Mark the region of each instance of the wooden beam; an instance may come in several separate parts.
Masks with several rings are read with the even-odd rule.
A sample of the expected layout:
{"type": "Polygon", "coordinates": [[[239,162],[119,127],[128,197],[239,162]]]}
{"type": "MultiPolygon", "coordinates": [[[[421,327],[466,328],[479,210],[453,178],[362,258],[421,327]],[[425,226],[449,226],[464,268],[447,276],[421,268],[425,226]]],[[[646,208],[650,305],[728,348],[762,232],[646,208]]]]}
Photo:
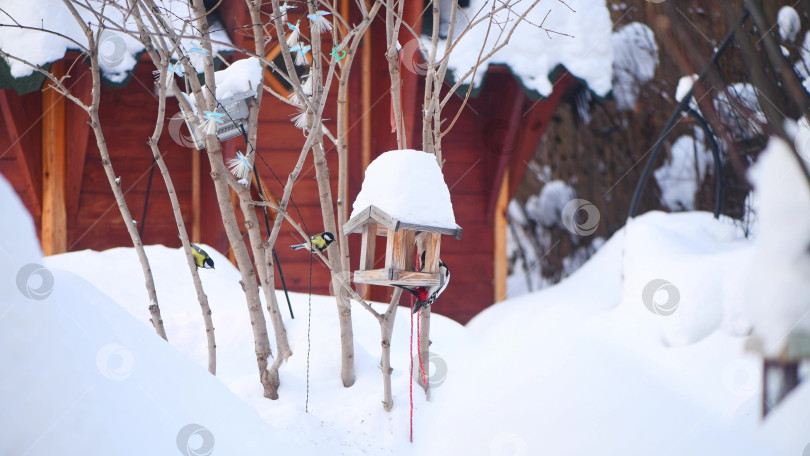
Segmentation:
{"type": "Polygon", "coordinates": [[[372,285],[387,286],[393,286],[398,285],[412,287],[428,287],[438,285],[441,279],[437,273],[431,273],[412,271],[408,271],[386,268],[381,269],[362,271],[355,271],[354,276],[354,282],[372,285]]]}
{"type": "MultiPolygon", "coordinates": [[[[363,227],[362,236],[360,258],[359,270],[369,270],[374,269],[375,261],[377,234],[378,225],[374,224],[369,224],[363,227]]],[[[365,284],[358,284],[358,293],[366,299],[370,299],[370,287],[365,284]]]]}
{"type": "Polygon", "coordinates": [[[14,115],[15,112],[19,113],[23,112],[22,102],[17,95],[13,94],[7,90],[0,90],[0,109],[6,128],[10,143],[15,155],[19,168],[20,173],[24,176],[25,187],[24,191],[28,194],[30,198],[29,203],[33,205],[32,210],[32,216],[38,218],[41,213],[41,187],[39,183],[41,171],[36,160],[34,159],[33,154],[27,156],[21,141],[25,133],[21,133],[21,129],[14,115]]]}
{"type": "Polygon", "coordinates": [[[438,265],[440,258],[441,235],[437,233],[423,233],[425,237],[425,264],[421,266],[423,272],[438,273],[438,265]]]}
{"type": "Polygon", "coordinates": [[[450,235],[460,240],[462,236],[463,231],[461,227],[450,228],[402,222],[386,213],[377,207],[372,205],[362,211],[353,217],[344,224],[344,231],[347,235],[360,232],[363,226],[370,223],[376,223],[394,232],[404,229],[415,231],[431,232],[450,235]]]}
{"type": "Polygon", "coordinates": [[[375,224],[369,224],[363,227],[359,269],[362,270],[370,270],[374,268],[375,257],[377,225],[375,224]]]}
{"type": "MultiPolygon", "coordinates": [[[[404,126],[405,144],[406,148],[422,143],[421,137],[422,121],[421,99],[417,96],[408,96],[408,94],[417,95],[420,76],[410,71],[400,71],[402,100],[401,105],[404,126]],[[420,140],[416,140],[418,135],[420,140]]],[[[424,2],[411,1],[404,4],[403,18],[406,23],[411,25],[412,29],[419,33],[422,25],[422,13],[424,9],[424,2]]],[[[403,26],[400,30],[398,39],[403,45],[409,41],[420,39],[413,36],[413,32],[403,26]]]]}
{"type": "Polygon", "coordinates": [[[362,170],[365,171],[371,161],[372,151],[372,115],[371,111],[372,107],[372,85],[371,48],[372,44],[371,40],[372,32],[374,25],[373,20],[363,38],[361,49],[361,104],[362,108],[361,119],[361,132],[362,136],[361,155],[362,170]]]}
{"type": "Polygon", "coordinates": [[[376,223],[383,226],[392,231],[396,231],[398,229],[399,221],[374,206],[370,206],[353,217],[344,224],[344,231],[347,235],[350,234],[360,232],[360,230],[365,224],[376,223]]]}
{"type": "Polygon", "coordinates": [[[395,243],[396,233],[394,229],[388,228],[387,233],[386,240],[385,263],[385,268],[388,269],[393,268],[394,262],[394,258],[393,253],[395,248],[396,242],[395,243]]]}
{"type": "Polygon", "coordinates": [[[507,220],[506,213],[509,202],[509,175],[507,174],[503,179],[501,183],[501,187],[498,193],[497,203],[494,215],[494,302],[498,302],[506,298],[507,290],[506,284],[507,280],[508,270],[506,248],[506,240],[507,220]]]}
{"type": "MultiPolygon", "coordinates": [[[[42,192],[43,196],[42,209],[42,247],[45,255],[51,255],[65,252],[67,247],[66,206],[65,192],[66,186],[66,148],[65,125],[66,101],[64,97],[51,88],[45,88],[42,97],[42,109],[43,113],[42,124],[42,192]]],[[[59,61],[53,64],[51,71],[57,78],[64,75],[64,61],[59,61]]]]}
{"type": "Polygon", "coordinates": [[[415,247],[414,240],[415,232],[408,230],[400,230],[395,233],[394,238],[394,249],[392,253],[392,264],[394,269],[405,270],[414,270],[414,259],[415,247]]]}

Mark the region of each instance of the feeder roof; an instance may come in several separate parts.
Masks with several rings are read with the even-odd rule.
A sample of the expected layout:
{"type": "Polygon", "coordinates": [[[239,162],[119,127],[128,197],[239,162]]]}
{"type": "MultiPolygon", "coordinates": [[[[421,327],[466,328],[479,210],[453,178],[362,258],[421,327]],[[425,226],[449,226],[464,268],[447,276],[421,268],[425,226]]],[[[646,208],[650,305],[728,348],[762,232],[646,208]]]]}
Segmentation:
{"type": "Polygon", "coordinates": [[[215,72],[215,78],[217,93],[217,99],[222,100],[243,93],[251,93],[254,95],[261,86],[263,75],[263,66],[259,59],[252,57],[234,61],[228,68],[215,72]]]}
{"type": "Polygon", "coordinates": [[[393,220],[400,228],[420,226],[422,231],[431,231],[460,236],[461,228],[456,224],[449,191],[440,168],[434,156],[421,151],[408,149],[384,152],[367,167],[362,187],[353,205],[351,220],[373,217],[381,212],[393,220]]]}

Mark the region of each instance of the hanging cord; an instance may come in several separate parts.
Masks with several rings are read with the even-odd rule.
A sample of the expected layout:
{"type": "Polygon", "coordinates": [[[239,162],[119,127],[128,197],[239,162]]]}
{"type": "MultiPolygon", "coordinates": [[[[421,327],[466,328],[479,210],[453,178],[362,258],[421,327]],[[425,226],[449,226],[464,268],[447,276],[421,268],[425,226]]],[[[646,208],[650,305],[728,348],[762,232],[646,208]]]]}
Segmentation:
{"type": "Polygon", "coordinates": [[[411,295],[411,303],[410,310],[411,308],[410,323],[410,344],[409,353],[411,354],[410,361],[410,380],[409,387],[410,409],[410,434],[409,439],[412,444],[413,441],[413,412],[414,408],[413,393],[413,375],[414,371],[413,352],[413,336],[414,332],[413,317],[413,311],[415,304],[415,296],[411,295]]]}
{"type": "Polygon", "coordinates": [[[152,166],[151,164],[150,173],[148,179],[147,186],[144,203],[143,213],[139,227],[139,238],[141,238],[141,242],[143,242],[143,234],[145,227],[151,190],[155,168],[156,162],[153,156],[152,166]]]}
{"type": "Polygon", "coordinates": [[[307,350],[306,373],[306,392],[305,413],[308,413],[308,408],[310,388],[310,364],[311,342],[311,324],[312,308],[311,304],[312,292],[312,273],[313,259],[314,255],[310,253],[309,278],[308,310],[307,333],[307,350]]]}
{"type": "MultiPolygon", "coordinates": [[[[427,392],[428,385],[427,376],[424,366],[422,357],[421,342],[421,314],[425,307],[421,307],[417,313],[417,347],[420,373],[422,380],[423,386],[427,392]]],[[[417,271],[422,271],[422,266],[420,263],[420,258],[417,254],[414,259],[415,267],[417,271]]],[[[416,298],[413,295],[412,300],[416,298]]]]}

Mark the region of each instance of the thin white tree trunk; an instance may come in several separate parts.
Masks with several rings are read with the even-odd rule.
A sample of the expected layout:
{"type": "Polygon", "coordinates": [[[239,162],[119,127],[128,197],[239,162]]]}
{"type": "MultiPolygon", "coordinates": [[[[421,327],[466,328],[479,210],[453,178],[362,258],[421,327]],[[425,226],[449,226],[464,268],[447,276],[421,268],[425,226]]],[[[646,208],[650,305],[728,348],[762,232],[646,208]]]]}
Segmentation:
{"type": "Polygon", "coordinates": [[[429,336],[430,330],[430,307],[423,309],[418,316],[420,329],[418,336],[419,344],[419,354],[421,362],[420,370],[424,369],[424,374],[420,373],[418,383],[425,391],[426,396],[429,400],[430,393],[429,384],[430,372],[429,368],[430,346],[431,344],[429,336]]]}
{"type": "MultiPolygon", "coordinates": [[[[310,132],[317,138],[313,143],[312,148],[320,201],[324,230],[333,233],[337,233],[330,181],[330,173],[327,165],[322,142],[323,128],[322,123],[317,123],[310,132]]],[[[353,331],[351,317],[351,308],[347,293],[341,288],[335,287],[341,339],[341,377],[344,387],[352,386],[355,382],[353,331]]],[[[319,34],[312,34],[311,38],[313,59],[311,70],[311,76],[313,80],[313,100],[316,105],[323,104],[326,95],[321,84],[321,38],[319,34]]],[[[343,278],[342,262],[338,253],[338,261],[332,261],[333,268],[331,272],[333,277],[343,278]]],[[[314,4],[309,4],[309,14],[315,14],[314,4]]],[[[330,253],[329,258],[335,257],[330,253]]]]}
{"type": "Polygon", "coordinates": [[[390,348],[397,308],[403,290],[395,287],[388,308],[384,314],[378,318],[380,324],[381,334],[381,366],[383,381],[383,406],[386,411],[390,411],[393,407],[393,403],[391,381],[391,375],[393,371],[391,367],[390,348]]]}
{"type": "Polygon", "coordinates": [[[76,21],[83,30],[88,42],[92,80],[91,103],[85,108],[90,118],[89,123],[94,133],[100,154],[105,175],[111,188],[124,223],[140,262],[150,303],[149,308],[152,323],[158,335],[167,340],[150,265],[144,250],[142,242],[134,221],[130,212],[118,179],[113,168],[110,155],[102,129],[99,114],[101,84],[98,57],[98,44],[89,25],[82,19],[70,0],[63,0],[76,21]]]}
{"type": "MultiPolygon", "coordinates": [[[[241,283],[246,296],[254,338],[254,346],[259,374],[265,397],[272,399],[278,399],[278,379],[272,379],[268,370],[268,359],[272,354],[269,341],[266,322],[262,309],[255,277],[255,271],[241,234],[230,197],[228,181],[230,174],[223,161],[221,143],[214,133],[205,137],[206,148],[212,170],[211,175],[224,227],[241,275],[241,283]]],[[[216,110],[214,95],[216,91],[213,63],[211,57],[207,57],[206,63],[204,67],[206,88],[211,92],[203,94],[199,82],[193,78],[189,78],[195,93],[198,109],[216,110]]],[[[204,35],[200,43],[210,56],[212,51],[210,42],[207,35],[209,29],[202,0],[194,0],[193,5],[197,19],[197,25],[204,35]]],[[[188,63],[184,62],[186,73],[193,74],[194,70],[188,63]]]]}
{"type": "Polygon", "coordinates": [[[164,180],[170,200],[175,221],[187,261],[187,265],[191,274],[197,297],[202,313],[206,334],[208,354],[208,370],[211,374],[216,375],[216,345],[212,314],[207,297],[204,291],[195,261],[191,251],[191,247],[177,195],[168,169],[159,150],[158,142],[162,133],[165,117],[166,83],[168,76],[166,60],[161,61],[159,56],[155,53],[152,60],[159,63],[161,70],[159,81],[159,101],[158,114],[154,132],[148,142],[154,158],[164,180]]]}

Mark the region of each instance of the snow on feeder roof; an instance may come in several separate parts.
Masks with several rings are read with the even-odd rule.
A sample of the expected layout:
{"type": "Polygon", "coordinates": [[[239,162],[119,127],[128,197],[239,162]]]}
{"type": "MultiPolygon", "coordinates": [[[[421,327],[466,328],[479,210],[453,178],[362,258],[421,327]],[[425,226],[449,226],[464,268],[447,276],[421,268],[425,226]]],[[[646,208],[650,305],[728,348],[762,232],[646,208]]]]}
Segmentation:
{"type": "Polygon", "coordinates": [[[442,279],[439,273],[439,259],[442,234],[452,235],[457,239],[461,239],[462,229],[456,224],[448,188],[434,156],[421,151],[411,150],[395,150],[380,155],[367,168],[361,190],[355,201],[350,219],[344,226],[345,234],[362,233],[360,265],[353,278],[355,283],[388,286],[428,287],[440,284],[442,279]],[[374,269],[376,236],[386,236],[385,266],[380,269],[374,269]]]}
{"type": "Polygon", "coordinates": [[[440,168],[434,156],[421,151],[407,149],[385,152],[370,163],[366,170],[362,187],[353,205],[353,210],[345,228],[347,233],[358,232],[360,227],[372,219],[394,230],[401,228],[435,232],[460,238],[462,230],[456,223],[449,191],[440,168]]]}
{"type": "MultiPolygon", "coordinates": [[[[250,57],[233,62],[228,68],[214,72],[215,77],[217,105],[215,112],[221,114],[221,122],[216,122],[216,134],[221,142],[239,136],[246,130],[249,113],[248,101],[256,96],[261,87],[263,75],[263,65],[256,57],[250,57]]],[[[204,124],[198,111],[194,97],[183,92],[178,93],[187,101],[191,108],[191,112],[186,112],[182,103],[180,107],[197,150],[205,149],[205,141],[204,124]]]]}

